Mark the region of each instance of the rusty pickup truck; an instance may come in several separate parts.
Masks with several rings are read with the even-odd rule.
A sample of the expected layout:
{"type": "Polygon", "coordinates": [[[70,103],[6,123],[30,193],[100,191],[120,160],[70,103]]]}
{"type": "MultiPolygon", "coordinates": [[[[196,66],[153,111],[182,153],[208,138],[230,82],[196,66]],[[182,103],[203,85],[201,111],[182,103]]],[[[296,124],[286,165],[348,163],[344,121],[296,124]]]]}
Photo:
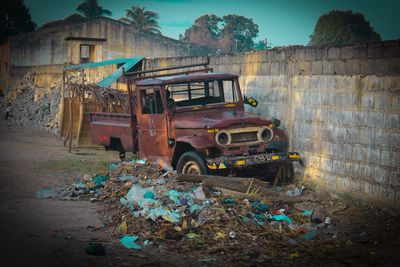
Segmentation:
{"type": "Polygon", "coordinates": [[[287,176],[293,175],[293,161],[302,161],[299,153],[287,151],[288,139],[283,130],[279,128],[280,121],[276,119],[267,119],[244,111],[244,104],[257,105],[257,101],[252,98],[243,97],[241,92],[237,75],[209,72],[174,75],[138,80],[128,79],[128,92],[130,108],[130,114],[112,113],[91,113],[91,136],[92,142],[102,145],[109,149],[119,151],[122,155],[126,152],[133,152],[151,161],[163,160],[172,166],[178,173],[191,174],[220,174],[242,169],[271,169],[282,170],[283,165],[287,176]]]}

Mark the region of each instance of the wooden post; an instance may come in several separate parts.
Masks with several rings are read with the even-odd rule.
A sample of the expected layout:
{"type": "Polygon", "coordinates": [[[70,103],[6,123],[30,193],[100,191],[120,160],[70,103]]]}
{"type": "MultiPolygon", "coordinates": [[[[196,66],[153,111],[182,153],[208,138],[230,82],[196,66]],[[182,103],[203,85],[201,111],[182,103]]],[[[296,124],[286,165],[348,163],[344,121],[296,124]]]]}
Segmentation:
{"type": "Polygon", "coordinates": [[[64,104],[65,100],[64,96],[65,86],[65,78],[66,74],[65,70],[63,70],[62,77],[61,92],[61,96],[59,108],[60,108],[59,126],[59,136],[60,140],[62,138],[63,126],[64,108],[64,104]]]}
{"type": "Polygon", "coordinates": [[[73,108],[72,104],[74,96],[74,92],[71,89],[69,108],[70,106],[70,117],[69,134],[69,147],[68,152],[71,153],[72,149],[72,136],[73,120],[73,108]]]}
{"type": "MultiPolygon", "coordinates": [[[[84,99],[85,95],[84,91],[83,94],[80,99],[79,113],[79,117],[77,133],[76,140],[77,147],[79,147],[80,137],[83,123],[84,109],[84,99]]],[[[82,84],[84,84],[84,71],[82,68],[81,72],[82,78],[82,84]]]]}

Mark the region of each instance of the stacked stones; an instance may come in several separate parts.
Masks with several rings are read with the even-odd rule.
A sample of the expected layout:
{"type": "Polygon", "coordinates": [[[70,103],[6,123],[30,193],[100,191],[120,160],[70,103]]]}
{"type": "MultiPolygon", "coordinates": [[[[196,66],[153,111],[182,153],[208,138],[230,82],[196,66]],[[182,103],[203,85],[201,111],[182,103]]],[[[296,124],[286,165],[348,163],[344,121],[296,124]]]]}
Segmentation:
{"type": "Polygon", "coordinates": [[[58,133],[58,117],[60,98],[60,90],[58,86],[54,86],[49,89],[50,93],[45,94],[35,101],[35,91],[37,90],[46,91],[42,88],[38,88],[34,83],[33,75],[27,73],[24,77],[21,82],[6,98],[1,101],[0,108],[4,115],[5,108],[8,102],[11,104],[11,110],[9,120],[13,124],[41,129],[54,133],[58,133]]]}

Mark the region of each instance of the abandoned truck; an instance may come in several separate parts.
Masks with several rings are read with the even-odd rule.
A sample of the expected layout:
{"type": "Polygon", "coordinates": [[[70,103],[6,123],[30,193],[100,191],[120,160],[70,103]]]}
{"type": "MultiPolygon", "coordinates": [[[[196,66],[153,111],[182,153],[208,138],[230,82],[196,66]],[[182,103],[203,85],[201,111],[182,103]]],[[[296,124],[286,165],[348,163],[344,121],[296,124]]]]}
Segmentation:
{"type": "Polygon", "coordinates": [[[295,152],[287,152],[288,139],[283,130],[279,128],[280,121],[276,119],[269,120],[244,111],[244,104],[250,104],[256,107],[257,102],[251,98],[242,97],[237,75],[207,72],[197,73],[191,73],[167,76],[160,75],[145,79],[139,80],[132,78],[128,79],[128,92],[130,108],[130,114],[112,113],[94,113],[90,114],[91,126],[91,141],[112,150],[119,150],[122,155],[128,151],[138,153],[140,157],[153,161],[162,160],[171,165],[178,173],[191,174],[223,174],[233,170],[255,168],[273,168],[286,172],[288,176],[293,175],[293,161],[301,161],[300,155],[295,152]]]}

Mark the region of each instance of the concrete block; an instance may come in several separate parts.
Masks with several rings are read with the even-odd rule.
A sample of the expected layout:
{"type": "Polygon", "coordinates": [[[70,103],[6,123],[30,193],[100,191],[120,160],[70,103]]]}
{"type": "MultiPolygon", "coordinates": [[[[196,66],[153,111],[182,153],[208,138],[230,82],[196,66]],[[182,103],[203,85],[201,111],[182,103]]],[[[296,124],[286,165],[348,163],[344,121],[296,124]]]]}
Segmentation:
{"type": "Polygon", "coordinates": [[[378,58],[382,58],[384,55],[384,51],[382,43],[378,43],[374,44],[369,44],[367,50],[367,54],[368,58],[373,58],[371,59],[378,58]]]}
{"type": "Polygon", "coordinates": [[[400,129],[400,114],[398,113],[386,113],[384,114],[383,115],[383,128],[390,129],[400,129]]]}
{"type": "Polygon", "coordinates": [[[302,61],[306,59],[306,48],[296,48],[295,53],[295,59],[298,61],[302,61]]]}
{"type": "Polygon", "coordinates": [[[369,59],[368,60],[364,60],[360,61],[360,73],[364,75],[374,74],[375,72],[375,62],[373,60],[369,59]]]}
{"type": "Polygon", "coordinates": [[[366,59],[367,57],[367,45],[365,44],[358,44],[353,47],[353,59],[366,59]]]}
{"type": "Polygon", "coordinates": [[[345,176],[346,170],[346,166],[345,162],[338,160],[333,160],[333,172],[336,174],[341,176],[345,176]]]}
{"type": "Polygon", "coordinates": [[[399,50],[399,46],[397,42],[395,41],[393,42],[385,42],[384,45],[384,55],[382,55],[386,58],[393,58],[398,57],[399,50]]]}
{"type": "Polygon", "coordinates": [[[312,61],[311,64],[311,74],[314,75],[318,75],[323,74],[323,68],[322,68],[323,66],[322,61],[312,61]]]}
{"type": "Polygon", "coordinates": [[[266,60],[269,62],[275,61],[276,55],[276,50],[274,49],[270,50],[267,50],[266,53],[266,60]]]}
{"type": "Polygon", "coordinates": [[[341,47],[340,58],[343,59],[349,59],[353,58],[353,46],[343,46],[345,47],[341,47]]]}
{"type": "Polygon", "coordinates": [[[280,62],[272,62],[271,65],[270,74],[273,75],[279,75],[280,67],[280,62]]]}
{"type": "Polygon", "coordinates": [[[363,162],[367,159],[366,158],[367,150],[365,146],[359,145],[353,145],[352,150],[352,159],[355,160],[363,162]]]}
{"type": "Polygon", "coordinates": [[[318,48],[311,47],[307,47],[305,51],[305,59],[308,60],[314,61],[318,59],[317,58],[318,48]]]}
{"type": "Polygon", "coordinates": [[[374,140],[374,130],[369,128],[360,128],[360,134],[357,143],[363,145],[369,145],[373,144],[374,140]]]}
{"type": "Polygon", "coordinates": [[[391,171],[389,175],[389,179],[388,184],[391,186],[395,187],[399,187],[400,185],[400,172],[395,171],[391,171]]]}
{"type": "Polygon", "coordinates": [[[389,167],[396,168],[397,164],[397,156],[396,152],[389,150],[385,149],[381,149],[380,158],[380,164],[383,166],[389,167]]]}
{"type": "Polygon", "coordinates": [[[355,75],[360,74],[361,70],[361,65],[359,60],[350,59],[345,61],[345,67],[348,75],[355,75]]]}
{"type": "Polygon", "coordinates": [[[369,111],[367,117],[367,126],[371,128],[382,127],[383,127],[384,122],[383,121],[383,114],[379,112],[369,111]]]}
{"type": "Polygon", "coordinates": [[[276,49],[275,52],[275,60],[278,61],[284,61],[286,58],[286,50],[284,49],[276,49]]]}
{"type": "Polygon", "coordinates": [[[400,72],[400,58],[391,58],[390,60],[389,58],[388,70],[388,74],[393,74],[398,75],[400,72]]]}
{"type": "MultiPolygon", "coordinates": [[[[400,134],[398,133],[392,133],[390,136],[390,145],[392,148],[400,150],[400,134]]],[[[399,160],[400,162],[400,159],[399,160]]]]}
{"type": "Polygon", "coordinates": [[[391,134],[389,132],[385,131],[382,129],[376,129],[374,132],[374,141],[373,145],[376,147],[385,148],[391,148],[391,137],[390,139],[391,134]]]}
{"type": "Polygon", "coordinates": [[[321,158],[320,162],[320,166],[321,170],[322,170],[329,173],[333,173],[333,160],[329,158],[321,158]]]}
{"type": "Polygon", "coordinates": [[[334,73],[337,75],[348,75],[346,67],[346,61],[339,59],[334,61],[334,73]]]}
{"type": "Polygon", "coordinates": [[[381,185],[387,185],[389,182],[389,177],[390,171],[386,169],[380,168],[379,169],[375,174],[374,178],[374,182],[375,182],[381,185]]]}
{"type": "Polygon", "coordinates": [[[339,59],[340,57],[340,48],[338,47],[331,47],[329,48],[328,49],[328,59],[339,59]]]}
{"type": "Polygon", "coordinates": [[[331,74],[335,74],[334,67],[334,61],[326,60],[324,60],[322,64],[323,64],[323,74],[327,75],[331,74]]]}

